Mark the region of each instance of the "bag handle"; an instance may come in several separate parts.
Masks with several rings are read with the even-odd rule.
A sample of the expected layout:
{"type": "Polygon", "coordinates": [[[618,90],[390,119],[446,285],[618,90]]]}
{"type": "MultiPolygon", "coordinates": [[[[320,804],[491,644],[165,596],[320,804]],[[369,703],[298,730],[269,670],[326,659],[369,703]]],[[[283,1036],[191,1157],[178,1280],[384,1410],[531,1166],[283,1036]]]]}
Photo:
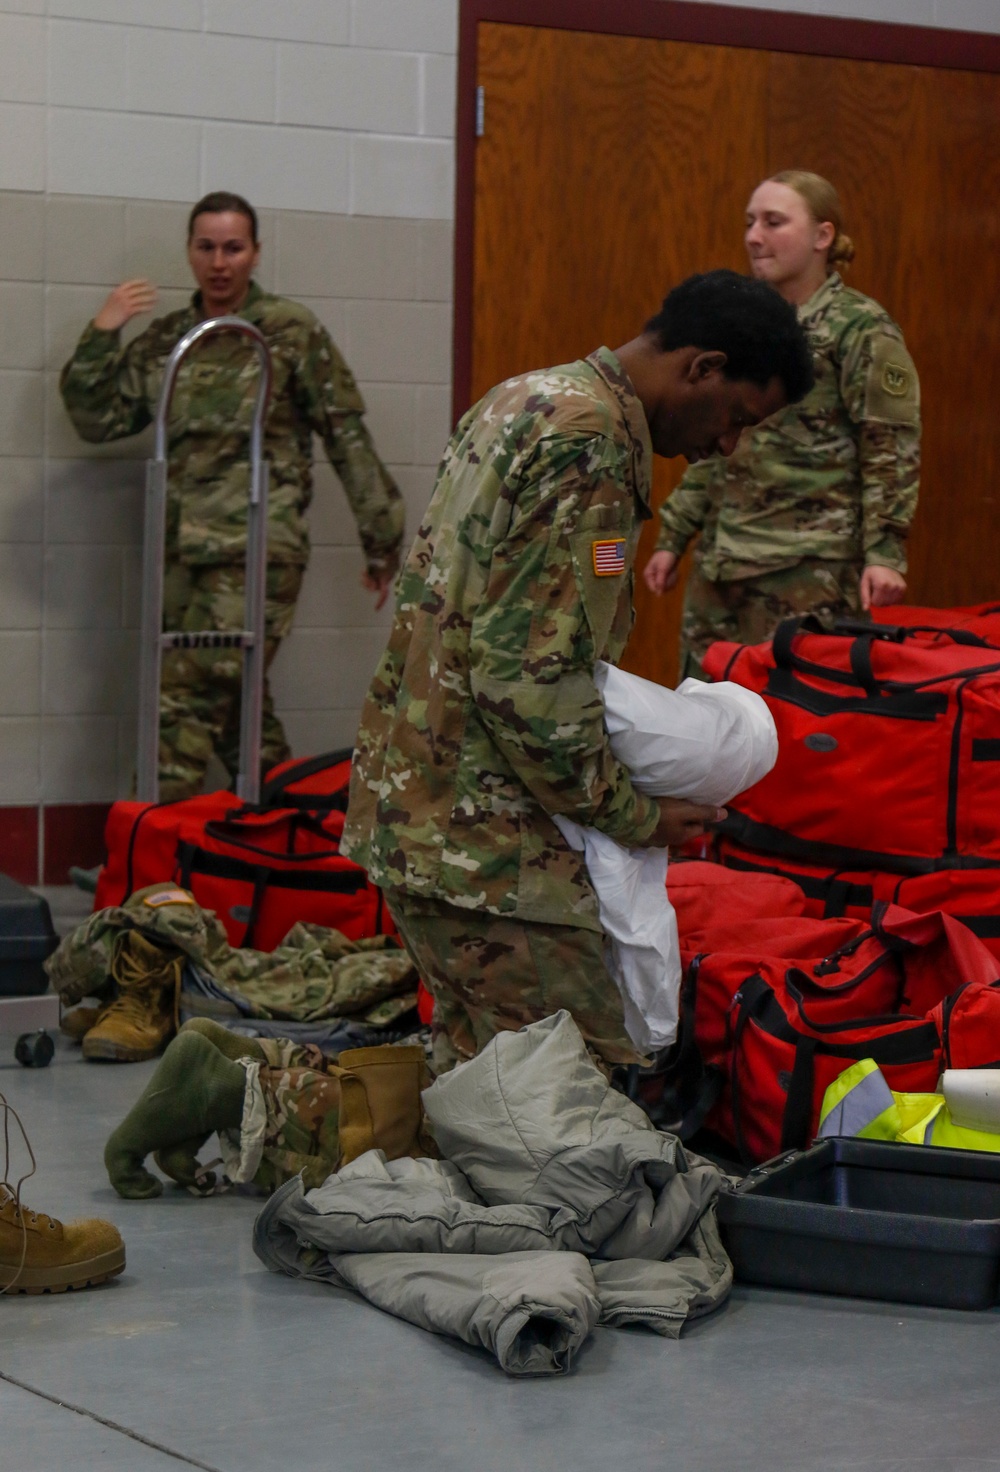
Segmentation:
{"type": "Polygon", "coordinates": [[[801,617],[794,617],[782,620],[775,631],[772,640],[772,655],[777,666],[782,669],[790,671],[801,668],[802,662],[795,653],[793,648],[794,640],[799,633],[827,633],[814,614],[801,617]]]}
{"type": "MultiPolygon", "coordinates": [[[[291,765],[277,777],[266,779],[262,787],[257,807],[262,808],[283,805],[277,800],[291,784],[305,779],[321,771],[351,759],[353,755],[354,746],[348,746],[310,758],[305,758],[291,765]]],[[[309,795],[316,798],[318,806],[324,806],[323,794],[309,795]]]]}
{"type": "MultiPolygon", "coordinates": [[[[339,857],[339,843],[320,827],[318,833],[334,845],[330,848],[303,853],[295,853],[294,838],[297,828],[290,830],[291,845],[286,853],[271,850],[250,842],[246,831],[239,825],[238,818],[228,820],[208,821],[205,825],[205,835],[225,842],[248,853],[267,858],[272,861],[277,859],[312,860],[319,862],[326,859],[339,857]]],[[[285,821],[276,819],[275,824],[285,821]]]]}
{"type": "Polygon", "coordinates": [[[916,624],[899,625],[875,623],[848,617],[842,617],[835,620],[832,630],[835,634],[848,634],[863,635],[886,642],[902,643],[915,633],[923,633],[950,638],[957,645],[986,648],[997,647],[987,639],[971,631],[956,627],[916,624]]]}

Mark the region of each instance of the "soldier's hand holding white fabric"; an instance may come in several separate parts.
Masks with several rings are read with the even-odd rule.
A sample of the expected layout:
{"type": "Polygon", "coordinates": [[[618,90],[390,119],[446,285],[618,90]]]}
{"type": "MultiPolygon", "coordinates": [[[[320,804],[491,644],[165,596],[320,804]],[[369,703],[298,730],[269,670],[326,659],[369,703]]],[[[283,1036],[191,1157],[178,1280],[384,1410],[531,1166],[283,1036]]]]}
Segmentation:
{"type": "MultiPolygon", "coordinates": [[[[764,701],[757,694],[728,682],[708,685],[691,678],[674,691],[599,661],[594,678],[605,705],[605,722],[615,756],[628,768],[636,788],[650,795],[687,798],[699,803],[721,805],[762,778],[776,762],[778,747],[774,721],[764,701]]],[[[621,994],[628,1035],[642,1052],[657,1050],[671,1043],[676,1035],[681,968],[676,919],[666,891],[667,849],[627,849],[602,833],[556,815],[555,820],[568,843],[585,854],[588,871],[597,894],[601,924],[607,938],[607,964],[621,994]]]]}

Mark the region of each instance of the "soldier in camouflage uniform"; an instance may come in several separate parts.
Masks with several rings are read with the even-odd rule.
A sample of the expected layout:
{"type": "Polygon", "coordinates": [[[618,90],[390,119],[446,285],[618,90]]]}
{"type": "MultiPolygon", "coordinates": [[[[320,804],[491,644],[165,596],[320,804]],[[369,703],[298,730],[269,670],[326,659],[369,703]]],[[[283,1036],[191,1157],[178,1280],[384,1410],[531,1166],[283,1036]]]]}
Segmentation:
{"type": "Polygon", "coordinates": [[[584,360],[511,379],[493,390],[462,419],[445,452],[431,502],[399,578],[394,627],[365,704],[358,733],[343,847],[387,892],[388,905],[419,972],[435,998],[435,1067],[439,1070],[476,1053],[492,1035],[566,1008],[605,1067],[636,1061],[617,991],[605,967],[597,902],[581,855],[570,849],[552,818],[559,813],[632,846],[665,846],[701,831],[716,809],[640,794],[610,749],[592,669],[596,660],[618,661],[632,624],[632,567],[641,521],[649,517],[651,454],[730,453],[742,429],[802,394],[811,383],[808,350],[792,311],[773,291],[730,272],[713,272],[676,287],[640,336],[615,352],[603,347],[584,360]]]}
{"type": "MultiPolygon", "coordinates": [[[[397,567],[405,516],[400,492],[373,447],[362,417],[365,408],[352,374],[326,331],[306,307],[263,291],[251,277],[259,257],[256,216],[245,199],[219,192],[195,204],[189,223],[188,258],[199,287],[189,306],[156,320],[124,349],[119,331],[132,316],[152,308],[156,293],[146,281],[129,281],[116,288],[83,334],[59,381],[63,400],[78,432],[87,441],[102,442],[134,435],[152,422],[166,360],[182,336],[203,318],[236,313],[259,328],[271,347],[274,383],[265,425],[265,450],[270,466],[266,619],[268,664],[291,625],[309,549],[305,514],[312,495],[312,435],[318,434],[344,487],[357,523],[365,562],[363,581],[384,602],[397,567]]],[[[220,335],[199,346],[178,374],[171,412],[164,624],[177,630],[242,628],[249,467],[248,440],[258,373],[256,353],[244,339],[220,335]]],[[[163,661],[160,752],[161,799],[179,798],[198,792],[213,749],[232,774],[237,766],[241,659],[237,650],[169,651],[163,661]]],[[[288,757],[289,747],[265,685],[262,755],[265,768],[288,757]]]]}
{"type": "Polygon", "coordinates": [[[816,384],[809,396],[743,435],[733,455],[693,465],[661,509],[657,549],[643,572],[650,590],[661,594],[676,583],[679,559],[693,538],[699,537],[685,597],[681,642],[681,675],[701,675],[700,657],[717,638],[753,644],[769,638],[783,617],[812,612],[828,625],[837,617],[900,601],[905,593],[906,539],[918,498],[920,425],[918,377],[898,326],[877,302],[846,287],[834,266],[851,260],[854,246],[840,228],[840,205],[832,186],[815,175],[792,170],[762,184],[749,202],[746,242],[754,274],[771,282],[795,306],[813,350],[816,384]]]}

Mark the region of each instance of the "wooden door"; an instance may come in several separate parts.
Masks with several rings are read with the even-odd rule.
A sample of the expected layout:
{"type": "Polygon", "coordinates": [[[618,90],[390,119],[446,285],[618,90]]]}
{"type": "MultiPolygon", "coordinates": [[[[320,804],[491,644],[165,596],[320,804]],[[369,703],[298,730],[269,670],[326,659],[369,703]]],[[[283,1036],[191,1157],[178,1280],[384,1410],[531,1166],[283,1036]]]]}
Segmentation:
{"type": "MultiPolygon", "coordinates": [[[[476,154],[472,396],[511,374],[583,356],[601,342],[613,347],[631,338],[671,286],[691,272],[721,266],[743,269],[742,208],[757,181],[779,168],[803,165],[837,181],[859,256],[848,282],[882,302],[901,323],[921,374],[924,395],[925,465],[921,506],[911,543],[911,601],[942,604],[1000,597],[995,491],[1000,423],[993,407],[1000,389],[1000,339],[990,320],[1000,285],[999,219],[995,206],[1000,160],[992,147],[1000,117],[1000,76],[511,25],[479,25],[478,81],[484,90],[484,130],[476,154]]],[[[637,623],[624,663],[647,677],[674,683],[681,594],[655,599],[637,581],[637,623]]],[[[683,474],[684,461],[657,461],[653,496],[657,505],[683,474]]],[[[655,524],[644,529],[637,566],[641,568],[655,543],[655,524]]]]}

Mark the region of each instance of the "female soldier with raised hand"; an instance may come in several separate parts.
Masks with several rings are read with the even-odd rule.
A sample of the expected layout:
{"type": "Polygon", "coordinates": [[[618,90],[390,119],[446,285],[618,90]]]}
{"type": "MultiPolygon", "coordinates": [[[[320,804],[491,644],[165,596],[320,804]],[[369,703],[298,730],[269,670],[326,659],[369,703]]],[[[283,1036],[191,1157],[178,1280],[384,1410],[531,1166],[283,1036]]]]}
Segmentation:
{"type": "MultiPolygon", "coordinates": [[[[185,333],[205,318],[237,314],[259,328],[272,351],[273,388],[264,428],[264,446],[270,469],[265,659],[268,666],[290,627],[310,550],[306,513],[312,494],[313,434],[320,437],[357,522],[364,563],[362,582],[381,607],[388,597],[398,564],[405,516],[401,493],[377,454],[363,420],[364,404],[352,374],[324,327],[306,306],[261,290],[253,276],[261,254],[256,212],[243,197],[221,190],[205,196],[189,212],[188,261],[198,289],[187,306],[157,319],[124,348],[120,330],[136,315],[153,310],[156,290],[147,280],[130,280],[116,287],[82,335],[59,380],[64,404],[80,436],[92,443],[120,439],[140,432],[154,417],[166,360],[185,333]]],[[[241,339],[226,334],[201,345],[179,371],[169,430],[170,465],[164,605],[167,628],[231,630],[242,626],[249,481],[248,443],[257,376],[255,355],[241,339]]],[[[238,765],[241,658],[237,650],[171,650],[164,656],[160,716],[160,796],[167,801],[198,793],[213,750],[233,775],[238,765]]],[[[264,768],[286,759],[291,753],[265,681],[261,755],[264,768]]]]}
{"type": "Polygon", "coordinates": [[[676,585],[680,557],[696,533],[700,540],[687,586],[681,636],[681,675],[700,675],[700,658],[716,638],[754,644],[769,638],[782,617],[813,612],[826,624],[837,617],[901,601],[906,593],[906,539],[918,498],[920,425],[918,377],[898,326],[877,302],[845,286],[837,269],[853,260],[854,246],[843,230],[838,193],[828,181],[804,170],[787,170],[760,183],[747,205],[745,242],[753,276],[771,283],[796,309],[814,353],[815,386],[805,398],[744,433],[734,454],[694,464],[661,509],[658,547],[643,571],[647,586],[658,595],[676,585]]]}

